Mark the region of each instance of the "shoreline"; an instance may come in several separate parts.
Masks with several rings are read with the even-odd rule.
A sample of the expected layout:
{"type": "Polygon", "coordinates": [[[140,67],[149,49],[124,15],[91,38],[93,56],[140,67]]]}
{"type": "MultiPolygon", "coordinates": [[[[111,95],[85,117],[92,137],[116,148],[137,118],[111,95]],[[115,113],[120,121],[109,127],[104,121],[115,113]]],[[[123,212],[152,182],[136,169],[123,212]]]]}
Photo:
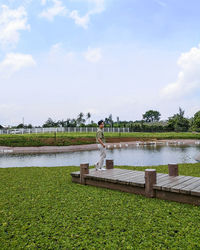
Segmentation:
{"type": "MultiPolygon", "coordinates": [[[[69,152],[88,151],[93,150],[97,150],[98,148],[97,144],[87,144],[86,145],[82,145],[60,146],[52,146],[30,147],[14,147],[0,146],[0,154],[15,154],[19,153],[23,154],[34,153],[56,153],[69,152]]],[[[167,146],[172,145],[184,145],[189,146],[196,145],[200,145],[200,140],[192,139],[178,139],[176,140],[172,139],[166,139],[168,140],[163,140],[141,141],[130,141],[126,142],[108,143],[106,144],[108,150],[123,148],[131,147],[132,146],[145,146],[150,145],[154,146],[159,145],[167,146]]]]}

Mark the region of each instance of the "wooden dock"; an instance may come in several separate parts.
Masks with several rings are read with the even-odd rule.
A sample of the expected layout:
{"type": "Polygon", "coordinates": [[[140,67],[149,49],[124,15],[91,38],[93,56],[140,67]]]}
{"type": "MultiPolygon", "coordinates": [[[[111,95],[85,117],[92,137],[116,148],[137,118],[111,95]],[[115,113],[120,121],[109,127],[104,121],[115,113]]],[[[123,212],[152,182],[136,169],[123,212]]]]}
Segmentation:
{"type": "Polygon", "coordinates": [[[114,169],[111,160],[107,162],[107,169],[104,171],[97,171],[94,169],[89,169],[89,164],[82,164],[80,171],[75,172],[71,173],[72,179],[73,182],[88,185],[112,189],[137,194],[144,195],[147,197],[157,198],[167,200],[191,204],[200,206],[200,177],[184,176],[178,175],[178,166],[174,164],[169,164],[169,174],[156,173],[156,170],[152,169],[148,169],[144,171],[137,171],[115,168],[114,169]]]}

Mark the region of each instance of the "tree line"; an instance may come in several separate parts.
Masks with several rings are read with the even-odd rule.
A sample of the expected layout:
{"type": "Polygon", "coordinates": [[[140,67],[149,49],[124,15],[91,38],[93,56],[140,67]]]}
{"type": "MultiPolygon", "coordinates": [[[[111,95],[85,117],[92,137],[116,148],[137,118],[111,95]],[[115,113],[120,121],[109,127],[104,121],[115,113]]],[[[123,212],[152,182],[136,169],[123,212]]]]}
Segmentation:
{"type": "MultiPolygon", "coordinates": [[[[200,110],[194,114],[194,117],[188,118],[185,117],[185,111],[181,108],[179,108],[178,112],[164,121],[160,120],[161,116],[160,112],[155,110],[149,110],[144,113],[141,120],[133,121],[121,121],[118,116],[116,121],[113,120],[112,114],[102,120],[104,120],[105,127],[113,127],[128,128],[132,132],[171,132],[169,131],[182,132],[193,131],[200,132],[200,110]]],[[[47,119],[42,126],[37,126],[45,128],[50,127],[98,127],[97,122],[91,121],[91,113],[89,112],[85,114],[81,111],[76,118],[69,118],[55,121],[51,118],[47,119]]],[[[22,123],[11,128],[31,128],[34,127],[30,124],[26,125],[22,123]]],[[[0,128],[4,128],[1,125],[0,128]]]]}

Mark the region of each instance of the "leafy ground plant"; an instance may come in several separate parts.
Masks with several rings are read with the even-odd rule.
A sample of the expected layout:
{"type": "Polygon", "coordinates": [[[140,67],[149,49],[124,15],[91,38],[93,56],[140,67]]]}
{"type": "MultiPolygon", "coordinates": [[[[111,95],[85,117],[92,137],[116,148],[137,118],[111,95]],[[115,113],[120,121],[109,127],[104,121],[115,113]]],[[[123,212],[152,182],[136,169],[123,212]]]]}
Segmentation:
{"type": "MultiPolygon", "coordinates": [[[[38,248],[43,249],[200,249],[200,207],[172,202],[155,199],[149,199],[142,196],[106,189],[72,183],[70,173],[79,169],[76,167],[60,167],[44,168],[32,167],[30,168],[14,168],[0,169],[0,249],[34,249],[38,248]]],[[[180,174],[196,176],[200,176],[200,164],[182,164],[180,167],[180,174]]],[[[157,172],[167,173],[167,166],[156,166],[157,172]]],[[[119,166],[122,168],[143,170],[146,168],[119,166]]]]}

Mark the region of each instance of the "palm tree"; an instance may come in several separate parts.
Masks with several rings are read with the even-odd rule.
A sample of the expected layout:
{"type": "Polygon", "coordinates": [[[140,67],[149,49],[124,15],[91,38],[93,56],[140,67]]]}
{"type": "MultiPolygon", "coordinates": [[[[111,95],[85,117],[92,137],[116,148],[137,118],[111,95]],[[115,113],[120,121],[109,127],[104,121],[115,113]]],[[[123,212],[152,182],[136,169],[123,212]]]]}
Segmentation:
{"type": "Polygon", "coordinates": [[[91,113],[89,111],[86,115],[86,120],[90,120],[89,121],[90,124],[91,113]]]}
{"type": "Polygon", "coordinates": [[[79,114],[76,121],[77,121],[78,126],[79,125],[85,121],[83,118],[84,116],[83,112],[79,113],[79,114]]]}
{"type": "Polygon", "coordinates": [[[112,114],[110,114],[108,118],[109,123],[111,126],[112,129],[113,123],[112,114]]]}

